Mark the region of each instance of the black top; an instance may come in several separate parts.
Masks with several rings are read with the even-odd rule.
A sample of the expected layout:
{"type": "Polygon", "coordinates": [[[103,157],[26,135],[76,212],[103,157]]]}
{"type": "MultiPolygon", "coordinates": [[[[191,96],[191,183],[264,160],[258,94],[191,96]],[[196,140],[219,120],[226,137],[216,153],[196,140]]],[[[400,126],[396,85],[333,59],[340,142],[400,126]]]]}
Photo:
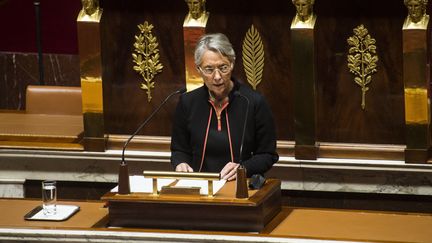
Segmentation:
{"type": "Polygon", "coordinates": [[[174,168],[180,163],[187,162],[197,173],[201,167],[201,172],[219,172],[229,161],[239,163],[240,146],[246,112],[247,101],[242,97],[234,95],[236,91],[248,98],[250,102],[243,148],[242,153],[242,163],[246,168],[248,177],[254,174],[262,174],[269,170],[278,159],[276,151],[276,135],[273,117],[269,107],[263,96],[247,86],[235,81],[233,90],[229,93],[229,103],[221,114],[219,131],[216,112],[210,102],[208,90],[205,85],[190,92],[181,95],[175,113],[173,124],[171,147],[171,162],[174,168]],[[234,161],[232,161],[229,137],[231,138],[234,161]],[[210,114],[210,124],[208,134],[207,129],[210,114]],[[204,151],[204,159],[201,166],[201,162],[204,151]]]}

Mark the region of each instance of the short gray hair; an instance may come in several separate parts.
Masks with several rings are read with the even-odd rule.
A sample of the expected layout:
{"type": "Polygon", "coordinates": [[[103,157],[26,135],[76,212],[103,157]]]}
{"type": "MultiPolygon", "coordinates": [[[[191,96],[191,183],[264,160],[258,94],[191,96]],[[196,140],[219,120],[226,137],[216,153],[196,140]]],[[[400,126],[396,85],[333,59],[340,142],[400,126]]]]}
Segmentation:
{"type": "Polygon", "coordinates": [[[205,51],[208,50],[219,53],[223,56],[227,57],[231,64],[234,64],[235,60],[235,52],[228,38],[224,34],[220,33],[216,33],[212,34],[207,34],[201,37],[198,42],[196,46],[194,55],[195,63],[198,67],[202,61],[202,57],[205,51]]]}

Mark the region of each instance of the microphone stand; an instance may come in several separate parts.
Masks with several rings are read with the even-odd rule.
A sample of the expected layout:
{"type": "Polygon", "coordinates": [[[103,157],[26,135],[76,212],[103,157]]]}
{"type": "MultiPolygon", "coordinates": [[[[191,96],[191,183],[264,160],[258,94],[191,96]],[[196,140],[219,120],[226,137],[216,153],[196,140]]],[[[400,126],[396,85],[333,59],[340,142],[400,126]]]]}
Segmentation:
{"type": "Polygon", "coordinates": [[[44,79],[44,74],[43,55],[42,49],[41,32],[41,28],[40,9],[40,0],[37,0],[33,2],[35,8],[36,24],[36,44],[38,52],[38,60],[39,78],[39,82],[40,86],[45,84],[44,79]]]}
{"type": "Polygon", "coordinates": [[[127,146],[134,136],[136,136],[141,129],[147,124],[162,107],[171,97],[175,95],[184,93],[187,90],[184,87],[180,89],[173,92],[165,98],[165,99],[150,115],[145,121],[141,123],[141,124],[125,143],[122,150],[122,159],[120,164],[118,182],[118,194],[130,194],[130,188],[129,177],[128,166],[125,160],[125,151],[127,146]]]}
{"type": "Polygon", "coordinates": [[[239,165],[236,171],[237,175],[236,182],[236,198],[248,198],[248,194],[247,177],[246,169],[243,164],[242,157],[242,153],[244,141],[246,126],[248,117],[249,105],[249,99],[238,91],[237,92],[236,90],[235,95],[243,98],[247,101],[247,105],[245,115],[245,119],[244,121],[242,135],[240,147],[239,161],[239,165]]]}

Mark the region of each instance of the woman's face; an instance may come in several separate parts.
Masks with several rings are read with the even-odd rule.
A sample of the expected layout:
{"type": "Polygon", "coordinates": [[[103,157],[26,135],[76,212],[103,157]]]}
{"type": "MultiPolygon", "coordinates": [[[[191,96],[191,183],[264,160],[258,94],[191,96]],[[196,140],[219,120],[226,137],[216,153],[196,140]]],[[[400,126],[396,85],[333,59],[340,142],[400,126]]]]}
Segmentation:
{"type": "Polygon", "coordinates": [[[221,100],[227,97],[233,86],[233,82],[231,80],[232,68],[233,66],[227,57],[224,56],[217,52],[207,50],[202,54],[201,64],[198,69],[203,79],[206,86],[209,90],[213,97],[217,99],[217,100],[221,100]]]}

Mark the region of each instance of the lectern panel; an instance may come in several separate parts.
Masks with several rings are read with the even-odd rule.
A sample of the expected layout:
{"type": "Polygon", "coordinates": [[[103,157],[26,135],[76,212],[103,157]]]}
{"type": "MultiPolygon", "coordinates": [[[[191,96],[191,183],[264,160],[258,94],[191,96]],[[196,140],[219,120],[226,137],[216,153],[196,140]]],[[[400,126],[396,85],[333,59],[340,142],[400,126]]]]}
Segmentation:
{"type": "MultiPolygon", "coordinates": [[[[246,199],[236,199],[233,192],[230,196],[222,193],[218,193],[212,198],[205,196],[165,195],[153,196],[150,194],[138,193],[127,195],[116,195],[112,193],[106,194],[102,199],[108,201],[109,215],[109,225],[116,227],[133,227],[200,230],[246,231],[261,231],[281,210],[281,201],[280,180],[269,179],[261,190],[249,194],[253,196],[246,199]]],[[[225,185],[231,189],[234,182],[230,182],[225,185]]]]}

